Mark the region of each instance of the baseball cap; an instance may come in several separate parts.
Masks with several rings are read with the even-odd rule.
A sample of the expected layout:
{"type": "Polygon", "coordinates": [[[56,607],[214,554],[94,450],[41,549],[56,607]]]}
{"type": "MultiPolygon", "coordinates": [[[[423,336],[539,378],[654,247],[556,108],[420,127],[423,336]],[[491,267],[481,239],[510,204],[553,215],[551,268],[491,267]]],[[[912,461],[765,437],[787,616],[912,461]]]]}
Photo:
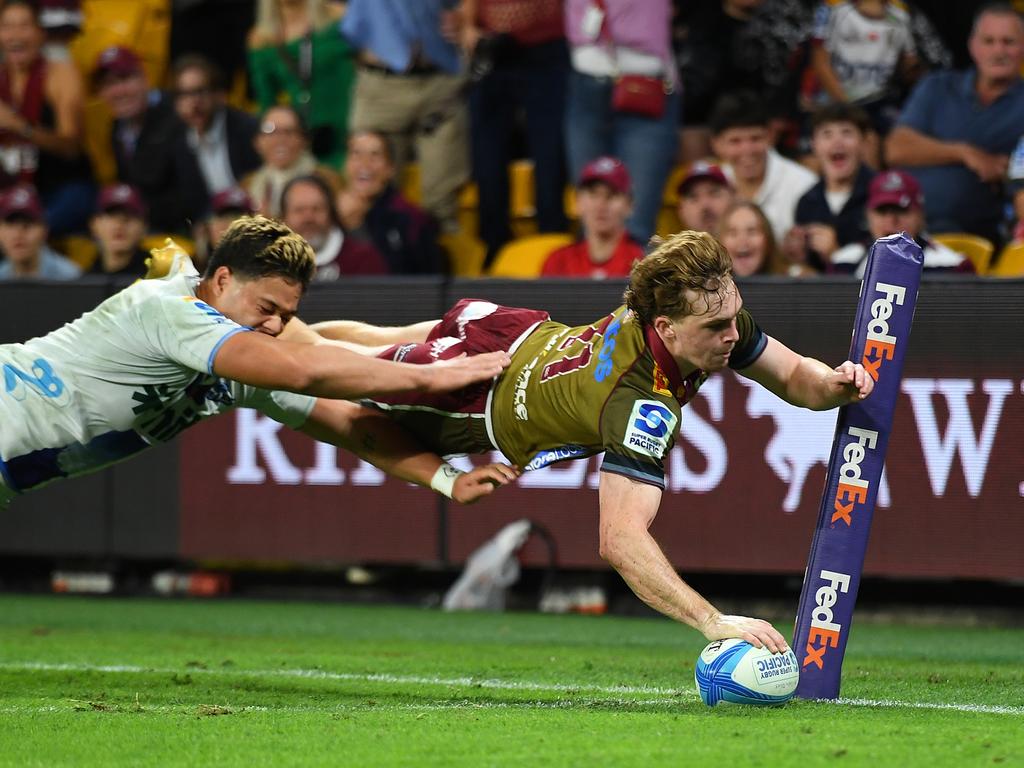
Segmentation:
{"type": "Polygon", "coordinates": [[[732,186],[725,174],[718,165],[704,161],[697,161],[692,164],[689,170],[680,182],[677,188],[678,195],[685,194],[687,188],[696,181],[703,180],[711,180],[723,186],[731,188],[732,186]]]}
{"type": "Polygon", "coordinates": [[[142,61],[136,53],[127,47],[119,46],[111,46],[104,49],[98,56],[94,70],[94,78],[98,79],[111,74],[122,77],[143,71],[142,61]]]}
{"type": "Polygon", "coordinates": [[[97,214],[118,210],[139,218],[146,218],[146,209],[140,194],[136,188],[127,184],[120,183],[104,187],[99,194],[96,207],[97,214]]]}
{"type": "Polygon", "coordinates": [[[239,187],[230,187],[214,195],[211,201],[211,210],[214,215],[232,212],[251,215],[255,212],[255,207],[249,195],[239,187]]]}
{"type": "Polygon", "coordinates": [[[916,179],[908,173],[897,170],[891,170],[877,174],[870,183],[868,193],[867,208],[872,210],[889,205],[907,209],[914,207],[922,209],[924,202],[924,197],[920,186],[916,179]]]}
{"type": "Polygon", "coordinates": [[[588,163],[581,172],[577,186],[581,187],[595,183],[604,183],[616,193],[623,194],[631,194],[631,180],[628,170],[620,160],[609,156],[602,156],[588,163]]]}
{"type": "Polygon", "coordinates": [[[38,222],[44,221],[44,211],[36,189],[32,185],[24,184],[19,184],[5,191],[0,197],[0,220],[8,220],[16,217],[38,222]]]}

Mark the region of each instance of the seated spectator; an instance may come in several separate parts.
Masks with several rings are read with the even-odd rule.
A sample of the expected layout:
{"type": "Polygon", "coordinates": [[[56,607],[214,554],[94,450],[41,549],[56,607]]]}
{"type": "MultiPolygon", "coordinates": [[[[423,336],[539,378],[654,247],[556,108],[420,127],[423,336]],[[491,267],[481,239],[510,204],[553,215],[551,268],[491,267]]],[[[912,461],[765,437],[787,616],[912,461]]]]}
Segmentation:
{"type": "Polygon", "coordinates": [[[33,279],[68,280],[77,278],[81,273],[79,266],[52,250],[46,245],[47,231],[41,202],[35,189],[29,185],[17,185],[0,194],[0,249],[5,257],[0,263],[0,280],[33,279]]]}
{"type": "Polygon", "coordinates": [[[262,162],[253,145],[259,123],[254,116],[226,105],[222,75],[209,60],[199,54],[186,54],[175,62],[173,72],[175,110],[185,127],[179,162],[183,172],[188,174],[183,190],[193,198],[188,205],[190,210],[207,212],[212,196],[237,185],[239,180],[259,167],[262,162]]]}
{"type": "Polygon", "coordinates": [[[310,150],[305,126],[297,111],[292,106],[275,106],[264,112],[254,146],[263,164],[258,169],[244,178],[240,185],[248,194],[255,204],[258,212],[271,217],[279,217],[281,213],[281,192],[290,180],[299,176],[314,174],[322,176],[332,187],[338,187],[338,176],[332,169],[319,165],[310,150]]]}
{"type": "Polygon", "coordinates": [[[868,235],[865,216],[868,187],[874,173],[863,161],[864,139],[869,126],[867,115],[857,107],[841,103],[822,107],[812,115],[812,149],[821,171],[821,179],[798,200],[795,217],[796,224],[786,236],[783,249],[790,261],[797,263],[809,262],[819,270],[824,267],[828,254],[852,242],[862,242],[868,235]]]}
{"type": "Polygon", "coordinates": [[[785,273],[779,251],[770,224],[765,215],[757,205],[748,201],[737,201],[723,214],[719,238],[732,258],[733,264],[732,272],[737,277],[742,278],[758,275],[785,273]]]}
{"type": "Polygon", "coordinates": [[[921,185],[928,205],[928,229],[938,232],[968,231],[999,243],[1004,202],[1002,183],[1006,175],[1009,156],[1021,135],[1024,124],[1024,86],[1020,74],[1024,51],[1024,23],[1009,4],[985,5],[976,16],[969,40],[969,51],[975,67],[966,71],[945,71],[928,74],[913,91],[886,142],[886,160],[892,165],[908,168],[921,185]]]}
{"type": "Polygon", "coordinates": [[[128,48],[114,46],[103,50],[98,58],[94,75],[99,94],[106,103],[114,117],[111,138],[119,181],[134,187],[140,192],[150,216],[150,225],[155,232],[191,234],[192,221],[199,221],[203,210],[190,207],[191,196],[185,188],[187,177],[179,163],[180,144],[183,140],[183,127],[174,110],[173,103],[158,90],[151,89],[138,56],[128,48]]]}
{"type": "Polygon", "coordinates": [[[839,249],[830,256],[830,272],[852,273],[859,277],[863,276],[870,246],[876,239],[905,231],[922,247],[924,256],[924,269],[933,272],[975,273],[973,263],[966,257],[929,238],[925,231],[925,199],[920,186],[914,177],[903,171],[894,170],[877,174],[870,184],[867,204],[868,238],[839,249]]]}
{"type": "Polygon", "coordinates": [[[585,166],[579,178],[576,191],[576,205],[584,237],[578,242],[558,249],[551,253],[543,265],[541,274],[545,277],[586,277],[601,279],[628,276],[633,265],[644,257],[643,247],[632,239],[625,225],[632,210],[632,193],[630,176],[624,164],[615,158],[601,157],[585,166]]]}
{"type": "Polygon", "coordinates": [[[444,271],[444,258],[438,242],[438,225],[430,215],[405,199],[393,185],[396,170],[392,148],[385,135],[372,131],[355,131],[349,140],[345,169],[345,184],[337,198],[337,210],[346,233],[354,239],[371,243],[384,258],[391,274],[433,274],[444,271]]]}
{"type": "Polygon", "coordinates": [[[232,223],[239,217],[257,213],[251,198],[240,187],[233,187],[214,194],[210,206],[210,214],[197,232],[197,253],[193,260],[198,270],[203,271],[210,255],[232,223]]]}
{"type": "Polygon", "coordinates": [[[722,170],[716,165],[702,161],[696,161],[678,186],[678,204],[677,213],[683,228],[718,235],[722,217],[734,200],[735,191],[722,170]]]}
{"type": "Polygon", "coordinates": [[[740,94],[721,99],[711,116],[712,145],[718,158],[724,162],[723,170],[736,189],[737,199],[754,202],[761,208],[771,223],[776,242],[780,242],[792,226],[798,200],[816,181],[814,174],[804,167],[783,157],[771,147],[768,115],[757,98],[749,94],[740,94]]]}
{"type": "Polygon", "coordinates": [[[295,178],[288,183],[282,193],[282,220],[294,231],[303,237],[314,250],[317,268],[314,280],[319,281],[333,281],[344,275],[388,275],[388,266],[378,251],[371,244],[346,237],[342,229],[332,203],[333,191],[321,177],[310,175],[295,178]]]}
{"type": "Polygon", "coordinates": [[[90,223],[91,232],[98,247],[98,255],[90,270],[90,274],[141,278],[146,274],[147,268],[145,262],[150,255],[140,247],[147,230],[146,213],[141,196],[137,190],[127,184],[115,184],[103,188],[100,192],[95,213],[90,223]]]}
{"type": "Polygon", "coordinates": [[[5,0],[0,6],[0,49],[3,55],[0,64],[0,188],[20,182],[33,184],[43,200],[50,231],[56,235],[84,230],[95,194],[90,165],[82,150],[83,90],[81,79],[73,64],[67,61],[50,61],[43,56],[44,32],[40,25],[37,6],[27,0],[5,0]]]}
{"type": "Polygon", "coordinates": [[[312,152],[318,161],[336,170],[343,165],[354,77],[354,50],[339,31],[337,4],[318,0],[262,0],[257,4],[255,24],[248,37],[249,78],[254,96],[262,113],[285,100],[300,110],[302,120],[309,132],[312,152]]]}

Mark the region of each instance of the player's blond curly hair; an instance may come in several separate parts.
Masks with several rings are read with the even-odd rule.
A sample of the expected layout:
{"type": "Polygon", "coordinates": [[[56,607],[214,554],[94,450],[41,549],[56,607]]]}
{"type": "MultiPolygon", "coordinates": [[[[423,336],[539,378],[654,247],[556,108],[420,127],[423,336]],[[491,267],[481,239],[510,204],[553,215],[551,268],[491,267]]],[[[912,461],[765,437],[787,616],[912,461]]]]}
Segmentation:
{"type": "Polygon", "coordinates": [[[314,251],[306,241],[283,223],[260,215],[241,217],[232,223],[211,256],[205,272],[210,276],[221,266],[227,267],[234,273],[249,279],[275,276],[299,283],[306,289],[313,278],[316,268],[314,251]]]}
{"type": "Polygon", "coordinates": [[[654,239],[656,249],[632,268],[630,282],[624,296],[625,303],[644,324],[650,324],[659,316],[677,319],[693,314],[703,314],[716,311],[733,285],[731,274],[732,263],[730,255],[722,244],[707,232],[683,231],[664,240],[654,239]]]}

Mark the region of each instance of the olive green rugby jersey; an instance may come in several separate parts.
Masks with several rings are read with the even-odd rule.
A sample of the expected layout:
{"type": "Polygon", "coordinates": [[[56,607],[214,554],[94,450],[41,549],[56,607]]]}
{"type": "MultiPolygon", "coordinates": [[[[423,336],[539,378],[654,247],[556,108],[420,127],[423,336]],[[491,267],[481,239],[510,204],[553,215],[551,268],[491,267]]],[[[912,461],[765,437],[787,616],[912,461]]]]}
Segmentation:
{"type": "MultiPolygon", "coordinates": [[[[592,325],[570,327],[554,322],[541,323],[513,352],[511,365],[495,385],[489,411],[491,438],[511,462],[530,471],[563,460],[605,453],[602,470],[621,474],[664,488],[664,458],[674,443],[680,422],[681,407],[693,398],[708,375],[700,369],[683,378],[674,361],[653,329],[647,328],[624,306],[592,325]]],[[[740,337],[730,357],[730,367],[738,369],[751,365],[763,351],[768,340],[747,311],[741,310],[736,320],[740,337]]]]}

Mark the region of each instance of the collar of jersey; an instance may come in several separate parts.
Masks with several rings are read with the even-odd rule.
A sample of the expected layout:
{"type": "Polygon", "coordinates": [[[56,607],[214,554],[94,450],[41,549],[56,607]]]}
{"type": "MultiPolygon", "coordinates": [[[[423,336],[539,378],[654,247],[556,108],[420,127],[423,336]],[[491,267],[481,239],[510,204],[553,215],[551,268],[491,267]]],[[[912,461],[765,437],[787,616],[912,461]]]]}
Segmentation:
{"type": "Polygon", "coordinates": [[[691,388],[686,385],[704,375],[703,370],[698,368],[685,379],[681,375],[677,364],[654,329],[648,325],[644,325],[644,331],[647,344],[657,365],[667,378],[674,396],[682,404],[688,401],[691,395],[691,388]]]}

